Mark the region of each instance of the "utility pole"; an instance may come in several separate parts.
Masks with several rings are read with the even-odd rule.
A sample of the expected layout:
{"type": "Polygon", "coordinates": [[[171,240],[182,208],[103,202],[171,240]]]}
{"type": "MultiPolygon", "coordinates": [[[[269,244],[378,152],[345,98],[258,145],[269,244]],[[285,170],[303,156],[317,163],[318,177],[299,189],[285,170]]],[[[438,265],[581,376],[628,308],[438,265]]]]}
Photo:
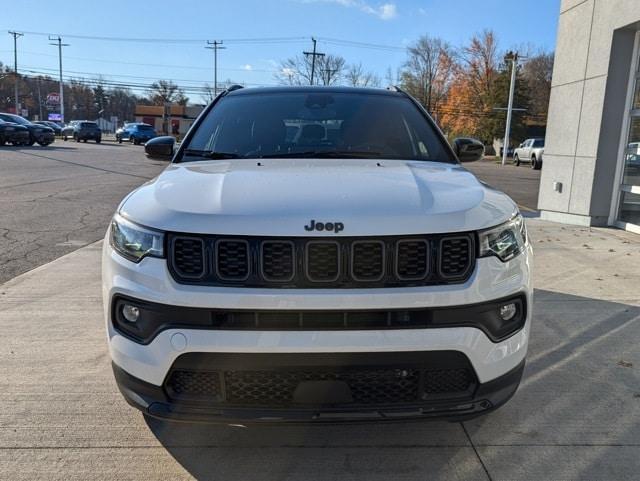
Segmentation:
{"type": "Polygon", "coordinates": [[[64,97],[63,88],[62,65],[62,46],[69,46],[69,44],[63,44],[60,36],[54,37],[49,36],[49,41],[54,41],[57,43],[50,43],[50,45],[58,46],[59,54],[59,82],[60,104],[60,108],[61,122],[64,123],[64,97]]]}
{"type": "Polygon", "coordinates": [[[217,80],[217,51],[220,49],[226,49],[226,47],[222,46],[223,42],[215,40],[213,41],[207,41],[208,45],[204,48],[212,49],[214,52],[214,97],[216,97],[218,89],[217,80]]]}
{"type": "Polygon", "coordinates": [[[313,47],[313,51],[311,52],[304,51],[303,54],[306,56],[312,56],[312,67],[311,72],[310,85],[314,85],[314,81],[315,67],[316,57],[323,57],[326,55],[323,53],[318,53],[316,50],[316,46],[317,42],[315,38],[312,37],[313,47]]]}
{"type": "Polygon", "coordinates": [[[515,89],[516,74],[518,58],[518,52],[509,52],[505,58],[505,60],[510,59],[512,63],[510,86],[507,113],[505,133],[503,145],[502,167],[506,164],[507,154],[509,143],[513,106],[514,93],[515,89]]]}
{"type": "Polygon", "coordinates": [[[21,114],[20,108],[19,97],[19,90],[18,85],[19,79],[18,75],[17,58],[17,38],[23,36],[23,34],[15,31],[9,31],[8,33],[13,36],[14,40],[14,75],[15,85],[14,83],[15,112],[16,116],[21,114]]]}

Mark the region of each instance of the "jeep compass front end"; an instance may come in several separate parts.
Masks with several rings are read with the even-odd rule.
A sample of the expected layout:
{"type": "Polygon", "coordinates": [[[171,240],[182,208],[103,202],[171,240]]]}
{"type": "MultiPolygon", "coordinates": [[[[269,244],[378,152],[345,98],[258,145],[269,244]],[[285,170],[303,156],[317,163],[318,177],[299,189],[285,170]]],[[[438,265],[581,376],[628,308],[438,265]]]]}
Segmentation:
{"type": "MultiPolygon", "coordinates": [[[[531,319],[531,249],[523,219],[511,198],[485,185],[464,169],[427,113],[412,98],[398,90],[302,87],[227,90],[202,113],[163,173],[124,198],[107,231],[103,253],[104,312],[116,381],[127,402],[150,415],[177,420],[233,422],[372,420],[472,417],[499,407],[514,394],[523,372],[531,319]]],[[[147,143],[147,154],[154,156],[173,141],[160,137],[147,143]]]]}

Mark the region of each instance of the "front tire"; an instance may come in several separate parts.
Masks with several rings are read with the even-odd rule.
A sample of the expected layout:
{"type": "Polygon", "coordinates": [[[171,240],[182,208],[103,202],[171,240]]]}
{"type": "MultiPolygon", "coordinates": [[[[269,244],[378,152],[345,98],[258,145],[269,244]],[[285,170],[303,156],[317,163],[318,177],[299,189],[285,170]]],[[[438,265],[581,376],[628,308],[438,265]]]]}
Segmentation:
{"type": "Polygon", "coordinates": [[[101,143],[101,139],[100,137],[96,139],[96,143],[99,144],[101,143]]]}
{"type": "Polygon", "coordinates": [[[514,162],[516,166],[520,166],[521,163],[519,158],[518,154],[515,154],[514,157],[514,162]]]}

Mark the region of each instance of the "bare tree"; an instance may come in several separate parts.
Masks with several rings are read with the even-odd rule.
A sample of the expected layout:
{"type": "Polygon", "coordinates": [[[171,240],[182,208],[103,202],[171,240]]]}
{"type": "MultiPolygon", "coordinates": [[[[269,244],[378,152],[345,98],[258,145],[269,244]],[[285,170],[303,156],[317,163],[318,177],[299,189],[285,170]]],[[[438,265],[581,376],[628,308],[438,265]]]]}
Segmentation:
{"type": "Polygon", "coordinates": [[[429,112],[433,112],[446,96],[452,76],[454,64],[452,47],[442,39],[425,35],[408,48],[408,57],[401,74],[401,82],[404,88],[421,102],[429,112]]]}
{"type": "Polygon", "coordinates": [[[181,105],[186,105],[188,101],[188,97],[185,96],[183,91],[176,84],[169,80],[159,80],[150,85],[149,94],[149,100],[155,105],[163,105],[167,102],[173,103],[177,103],[181,105]]]}
{"type": "Polygon", "coordinates": [[[551,82],[554,60],[554,56],[553,52],[541,52],[534,55],[529,54],[529,58],[522,67],[522,76],[528,85],[530,98],[530,108],[527,114],[540,120],[547,117],[551,86],[551,82]]]}
{"type": "MultiPolygon", "coordinates": [[[[279,83],[287,85],[311,85],[312,60],[311,57],[300,55],[285,60],[281,62],[279,70],[275,75],[275,78],[279,83]]],[[[337,84],[341,80],[346,63],[343,57],[336,55],[329,54],[322,57],[317,58],[315,66],[314,79],[314,84],[329,85],[337,84]]]]}
{"type": "Polygon", "coordinates": [[[379,87],[381,82],[379,77],[374,73],[369,71],[365,71],[361,63],[349,65],[346,69],[344,76],[345,84],[356,87],[379,87]]]}

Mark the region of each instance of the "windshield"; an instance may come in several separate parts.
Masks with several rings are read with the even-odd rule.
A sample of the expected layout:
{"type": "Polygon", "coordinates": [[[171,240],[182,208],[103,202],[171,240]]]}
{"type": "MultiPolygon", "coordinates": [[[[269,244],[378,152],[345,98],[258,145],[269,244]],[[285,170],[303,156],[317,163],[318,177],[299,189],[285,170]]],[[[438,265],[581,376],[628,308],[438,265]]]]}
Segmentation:
{"type": "Polygon", "coordinates": [[[0,118],[1,118],[6,121],[23,125],[29,125],[32,123],[27,120],[19,116],[10,114],[2,114],[0,118]]]}
{"type": "Polygon", "coordinates": [[[249,93],[223,97],[208,114],[185,149],[182,161],[199,160],[203,157],[218,158],[248,158],[293,157],[324,158],[328,157],[427,160],[455,163],[455,159],[450,156],[434,127],[428,122],[411,100],[405,97],[382,94],[323,92],[305,92],[249,93]]]}
{"type": "Polygon", "coordinates": [[[154,131],[154,129],[152,126],[148,125],[139,125],[137,128],[142,131],[154,131]]]}

